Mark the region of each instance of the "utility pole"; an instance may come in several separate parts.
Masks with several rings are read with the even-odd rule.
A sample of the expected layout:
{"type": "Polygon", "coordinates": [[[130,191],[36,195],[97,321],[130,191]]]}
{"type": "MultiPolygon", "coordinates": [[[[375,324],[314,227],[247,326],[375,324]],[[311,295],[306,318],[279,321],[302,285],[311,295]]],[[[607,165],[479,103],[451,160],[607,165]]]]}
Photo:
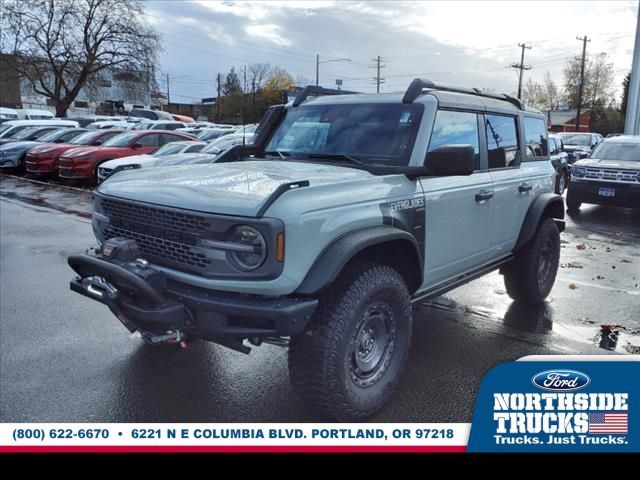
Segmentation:
{"type": "Polygon", "coordinates": [[[521,59],[520,63],[512,63],[511,67],[519,70],[518,94],[517,95],[518,99],[522,99],[523,71],[532,69],[532,67],[528,65],[524,66],[524,61],[525,49],[531,50],[532,46],[525,43],[518,43],[518,45],[521,49],[521,59]]]}
{"type": "Polygon", "coordinates": [[[169,83],[170,79],[169,73],[166,74],[167,93],[167,106],[170,102],[170,87],[169,83]]]}
{"type": "Polygon", "coordinates": [[[216,122],[219,123],[220,121],[220,105],[221,97],[220,99],[221,82],[220,73],[218,73],[217,76],[217,96],[216,103],[217,115],[216,122]]]}
{"type": "Polygon", "coordinates": [[[376,68],[376,75],[373,80],[376,85],[376,93],[380,93],[380,85],[385,83],[385,79],[381,75],[381,69],[385,67],[385,65],[381,65],[382,58],[378,55],[377,57],[371,60],[376,63],[372,68],[376,68]]]}
{"type": "Polygon", "coordinates": [[[319,72],[320,58],[319,54],[316,54],[316,78],[315,85],[318,86],[319,86],[319,72]]]}
{"type": "Polygon", "coordinates": [[[584,74],[586,58],[586,50],[587,42],[591,41],[586,35],[583,37],[576,37],[576,39],[583,42],[583,47],[581,64],[580,83],[579,81],[578,99],[576,119],[576,131],[579,132],[580,130],[580,121],[582,100],[584,83],[584,74]]]}

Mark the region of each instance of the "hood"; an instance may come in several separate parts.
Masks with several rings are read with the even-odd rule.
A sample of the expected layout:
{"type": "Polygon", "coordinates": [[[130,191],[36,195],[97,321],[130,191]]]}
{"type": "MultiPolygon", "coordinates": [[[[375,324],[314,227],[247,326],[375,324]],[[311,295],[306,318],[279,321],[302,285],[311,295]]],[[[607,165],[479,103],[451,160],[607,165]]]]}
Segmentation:
{"type": "Polygon", "coordinates": [[[30,148],[41,144],[41,142],[33,141],[14,141],[8,142],[0,145],[0,150],[18,150],[30,148]]]}
{"type": "Polygon", "coordinates": [[[564,147],[565,151],[574,151],[579,150],[589,152],[592,150],[589,146],[579,145],[570,145],[564,144],[564,147]]]}
{"type": "Polygon", "coordinates": [[[588,158],[577,161],[573,164],[574,166],[592,168],[599,168],[622,169],[640,170],[640,161],[630,161],[612,160],[608,160],[592,158],[588,158]]]}
{"type": "Polygon", "coordinates": [[[41,154],[59,152],[66,150],[71,148],[78,147],[77,145],[67,144],[43,144],[45,145],[40,145],[32,149],[31,149],[30,153],[37,154],[41,154]]]}
{"type": "Polygon", "coordinates": [[[244,161],[216,164],[176,166],[160,168],[131,170],[118,174],[98,187],[98,192],[106,195],[155,204],[206,212],[254,217],[262,206],[279,186],[287,183],[308,180],[311,187],[370,178],[371,174],[365,171],[347,167],[288,161],[268,161],[244,161]]]}
{"type": "Polygon", "coordinates": [[[116,159],[110,160],[101,164],[101,167],[113,169],[119,166],[123,165],[138,164],[143,165],[141,164],[148,165],[158,158],[151,155],[142,154],[144,155],[136,155],[124,157],[116,159]]]}
{"type": "Polygon", "coordinates": [[[204,163],[212,163],[215,159],[217,155],[205,153],[181,153],[179,154],[168,155],[157,159],[153,166],[159,167],[161,166],[184,165],[188,165],[204,163]]]}
{"type": "Polygon", "coordinates": [[[79,146],[78,148],[74,148],[66,152],[65,158],[69,158],[78,157],[90,154],[101,150],[101,147],[97,146],[79,146]]]}

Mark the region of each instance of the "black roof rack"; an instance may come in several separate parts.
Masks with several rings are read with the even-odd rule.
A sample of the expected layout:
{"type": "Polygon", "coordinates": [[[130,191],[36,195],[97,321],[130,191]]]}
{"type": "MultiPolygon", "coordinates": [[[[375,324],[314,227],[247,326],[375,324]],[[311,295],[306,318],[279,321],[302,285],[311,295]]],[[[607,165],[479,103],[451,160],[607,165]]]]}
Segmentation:
{"type": "Polygon", "coordinates": [[[311,85],[305,87],[296,97],[293,102],[293,107],[297,107],[305,100],[310,96],[338,95],[349,94],[356,94],[361,92],[332,89],[325,88],[318,86],[311,85]]]}
{"type": "Polygon", "coordinates": [[[524,106],[520,100],[509,95],[503,94],[498,94],[486,93],[476,88],[469,89],[436,84],[430,80],[417,78],[411,82],[403,97],[402,103],[408,104],[413,102],[421,93],[422,95],[424,89],[470,94],[482,97],[506,101],[514,105],[521,110],[525,110],[524,106]]]}

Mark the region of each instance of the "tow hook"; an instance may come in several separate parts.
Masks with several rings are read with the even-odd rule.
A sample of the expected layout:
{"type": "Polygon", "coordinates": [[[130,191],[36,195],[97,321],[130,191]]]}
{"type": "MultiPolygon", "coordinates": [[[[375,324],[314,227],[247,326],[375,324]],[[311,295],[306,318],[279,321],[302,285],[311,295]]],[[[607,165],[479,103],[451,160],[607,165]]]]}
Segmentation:
{"type": "Polygon", "coordinates": [[[142,333],[142,338],[148,343],[153,345],[164,344],[172,344],[179,343],[182,348],[186,348],[186,336],[179,330],[173,331],[169,330],[163,335],[157,335],[146,332],[142,333]]]}
{"type": "Polygon", "coordinates": [[[101,276],[93,276],[82,279],[81,283],[83,287],[88,293],[97,298],[104,299],[105,293],[108,299],[112,300],[116,298],[118,294],[118,290],[101,276]]]}

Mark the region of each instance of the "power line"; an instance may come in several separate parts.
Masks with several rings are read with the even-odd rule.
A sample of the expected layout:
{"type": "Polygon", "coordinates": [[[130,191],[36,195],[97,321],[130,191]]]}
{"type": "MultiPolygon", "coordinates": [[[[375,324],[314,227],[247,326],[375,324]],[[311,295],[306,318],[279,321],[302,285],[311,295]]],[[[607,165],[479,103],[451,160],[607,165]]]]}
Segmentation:
{"type": "Polygon", "coordinates": [[[516,98],[521,99],[522,95],[522,91],[523,71],[533,68],[529,65],[525,65],[524,62],[525,49],[531,50],[532,46],[525,43],[518,43],[518,45],[521,49],[521,58],[520,63],[515,63],[511,64],[511,67],[519,70],[518,93],[516,98]]]}

